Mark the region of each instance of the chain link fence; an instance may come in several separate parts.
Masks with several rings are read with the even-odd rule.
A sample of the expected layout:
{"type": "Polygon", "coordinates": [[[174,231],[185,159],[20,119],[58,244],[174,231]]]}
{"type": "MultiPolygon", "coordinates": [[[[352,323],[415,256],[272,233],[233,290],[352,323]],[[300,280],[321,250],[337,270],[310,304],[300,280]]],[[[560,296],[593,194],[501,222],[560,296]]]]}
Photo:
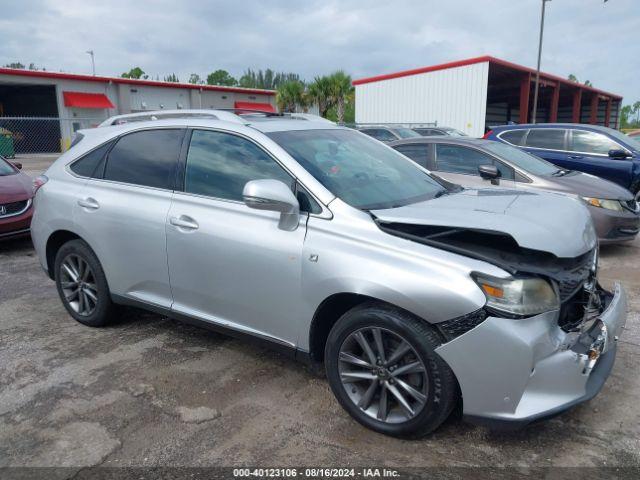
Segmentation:
{"type": "Polygon", "coordinates": [[[0,117],[0,155],[9,158],[14,158],[18,155],[25,154],[54,153],[61,153],[68,149],[73,135],[77,130],[94,127],[104,120],[96,118],[70,118],[48,117],[0,117]]]}

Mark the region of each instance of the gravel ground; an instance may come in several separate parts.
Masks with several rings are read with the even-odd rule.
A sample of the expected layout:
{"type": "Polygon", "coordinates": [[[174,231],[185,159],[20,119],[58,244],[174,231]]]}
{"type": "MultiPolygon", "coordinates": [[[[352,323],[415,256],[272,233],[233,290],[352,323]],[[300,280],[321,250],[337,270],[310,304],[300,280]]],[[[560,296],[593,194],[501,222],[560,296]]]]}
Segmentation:
{"type": "MultiPolygon", "coordinates": [[[[453,417],[431,436],[419,441],[403,441],[375,434],[351,420],[334,399],[325,380],[314,376],[298,363],[267,350],[158,316],[133,310],[127,311],[116,325],[101,329],[87,328],[70,319],[59,301],[53,284],[41,270],[29,239],[0,243],[0,466],[208,466],[212,465],[305,466],[383,466],[401,468],[432,466],[550,467],[555,466],[640,466],[640,375],[640,240],[624,246],[602,247],[600,277],[605,286],[620,279],[629,294],[630,316],[620,342],[617,363],[604,389],[595,399],[545,423],[536,424],[520,432],[506,434],[468,425],[453,417]]],[[[26,173],[39,174],[50,161],[49,157],[22,159],[26,173]]]]}

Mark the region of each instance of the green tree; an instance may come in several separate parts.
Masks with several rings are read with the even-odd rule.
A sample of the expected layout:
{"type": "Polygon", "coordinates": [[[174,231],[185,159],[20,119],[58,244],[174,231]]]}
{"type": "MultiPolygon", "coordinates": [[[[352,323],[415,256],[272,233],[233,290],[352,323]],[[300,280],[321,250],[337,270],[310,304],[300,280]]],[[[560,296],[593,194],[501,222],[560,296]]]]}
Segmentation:
{"type": "Polygon", "coordinates": [[[345,115],[345,107],[349,102],[353,102],[354,98],[354,89],[352,85],[351,77],[341,70],[339,70],[330,75],[330,87],[332,102],[335,104],[337,120],[338,123],[344,123],[345,115]]]}
{"type": "Polygon", "coordinates": [[[578,78],[573,74],[569,74],[568,79],[569,81],[576,82],[576,83],[579,82],[578,78]]]}
{"type": "Polygon", "coordinates": [[[123,78],[138,79],[148,79],[148,75],[139,67],[134,67],[128,72],[122,73],[121,77],[123,78]]]}
{"type": "Polygon", "coordinates": [[[585,86],[591,87],[594,85],[588,80],[587,79],[584,83],[585,86]]]}
{"type": "Polygon", "coordinates": [[[12,62],[4,65],[5,68],[20,69],[25,69],[25,65],[19,62],[12,62]]]}
{"type": "Polygon", "coordinates": [[[318,105],[319,114],[323,117],[327,118],[327,114],[332,105],[332,101],[331,82],[328,76],[318,76],[314,78],[314,80],[308,87],[308,94],[310,99],[318,105]]]}
{"type": "Polygon", "coordinates": [[[298,80],[285,82],[280,84],[277,89],[276,101],[279,109],[282,112],[295,112],[298,105],[302,107],[305,112],[308,104],[304,84],[298,80]]]}
{"type": "Polygon", "coordinates": [[[207,76],[206,83],[209,85],[234,86],[239,82],[225,70],[220,69],[211,73],[207,76]]]}
{"type": "Polygon", "coordinates": [[[626,105],[621,108],[620,113],[620,127],[623,128],[629,128],[630,126],[630,118],[632,114],[633,107],[630,105],[626,105]]]}
{"type": "Polygon", "coordinates": [[[166,82],[179,83],[180,81],[176,74],[174,73],[164,77],[164,81],[166,82]]]}
{"type": "Polygon", "coordinates": [[[191,84],[195,84],[200,85],[204,83],[201,79],[199,75],[195,73],[191,73],[189,78],[188,81],[191,84]]]}
{"type": "Polygon", "coordinates": [[[636,115],[636,123],[635,121],[636,126],[640,126],[640,101],[636,101],[632,106],[632,113],[636,115]]]}

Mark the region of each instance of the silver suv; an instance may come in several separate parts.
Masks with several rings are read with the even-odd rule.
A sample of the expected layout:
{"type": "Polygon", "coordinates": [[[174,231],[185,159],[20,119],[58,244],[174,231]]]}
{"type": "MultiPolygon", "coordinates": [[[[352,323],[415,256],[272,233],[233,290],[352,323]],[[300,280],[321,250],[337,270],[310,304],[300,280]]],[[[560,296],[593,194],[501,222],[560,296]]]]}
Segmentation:
{"type": "Polygon", "coordinates": [[[218,112],[215,118],[171,118],[83,130],[72,149],[61,156],[38,182],[32,233],[41,264],[56,284],[64,306],[75,320],[90,326],[103,326],[117,315],[117,305],[132,305],[234,334],[256,338],[314,365],[322,364],[337,400],[357,421],[374,430],[396,436],[418,436],[436,429],[460,402],[465,419],[493,426],[514,427],[556,414],[591,398],[600,390],[613,366],[617,339],[626,319],[626,297],[618,284],[610,294],[596,282],[598,244],[588,210],[576,200],[557,194],[500,190],[465,190],[432,177],[429,172],[385,145],[359,132],[317,120],[218,112]]]}

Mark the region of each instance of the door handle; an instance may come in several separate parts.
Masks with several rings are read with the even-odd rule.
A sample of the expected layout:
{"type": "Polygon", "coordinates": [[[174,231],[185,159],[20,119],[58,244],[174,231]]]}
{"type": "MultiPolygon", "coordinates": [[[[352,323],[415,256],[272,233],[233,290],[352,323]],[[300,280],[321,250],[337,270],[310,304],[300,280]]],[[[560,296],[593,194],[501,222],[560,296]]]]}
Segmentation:
{"type": "Polygon", "coordinates": [[[96,210],[100,207],[99,203],[93,198],[89,197],[87,198],[78,200],[77,202],[79,206],[91,210],[96,210]]]}
{"type": "Polygon", "coordinates": [[[585,158],[581,155],[570,155],[569,158],[572,159],[580,159],[585,158]]]}
{"type": "Polygon", "coordinates": [[[182,229],[189,230],[195,230],[199,228],[199,224],[191,217],[184,215],[179,216],[181,217],[170,217],[169,221],[171,225],[175,226],[182,229]]]}

